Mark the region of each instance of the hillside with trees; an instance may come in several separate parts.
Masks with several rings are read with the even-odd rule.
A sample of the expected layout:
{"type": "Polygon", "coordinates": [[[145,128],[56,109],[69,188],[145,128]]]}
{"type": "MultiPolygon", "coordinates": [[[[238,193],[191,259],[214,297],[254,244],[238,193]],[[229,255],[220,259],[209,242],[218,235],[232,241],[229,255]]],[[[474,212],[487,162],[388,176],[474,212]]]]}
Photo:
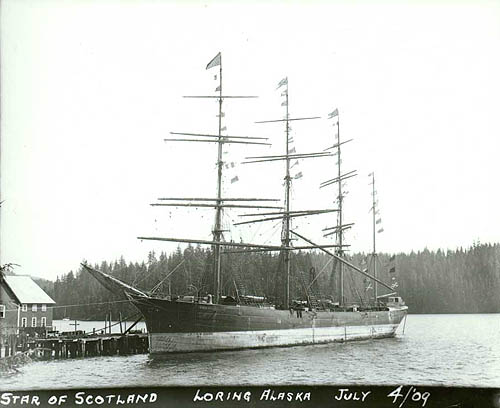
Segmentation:
{"type": "MultiPolygon", "coordinates": [[[[377,259],[378,276],[381,280],[394,285],[409,307],[410,313],[487,313],[500,312],[500,244],[475,244],[470,248],[451,251],[433,251],[425,250],[408,254],[378,254],[377,259]]],[[[179,248],[172,254],[150,252],[147,261],[140,263],[128,263],[122,256],[119,260],[93,265],[98,269],[147,292],[152,292],[159,296],[174,295],[191,295],[213,293],[213,256],[210,248],[189,246],[183,250],[179,248]]],[[[124,318],[137,314],[137,310],[126,301],[119,301],[82,268],[57,278],[56,282],[44,281],[38,282],[57,303],[54,314],[55,318],[69,317],[78,319],[101,320],[110,312],[116,319],[120,312],[124,318]]],[[[222,285],[224,294],[234,295],[237,290],[240,294],[266,296],[272,300],[277,298],[281,286],[280,269],[281,257],[275,253],[248,252],[223,255],[222,285]]],[[[334,290],[338,284],[337,277],[332,273],[333,261],[328,255],[318,251],[308,252],[298,251],[292,255],[292,273],[290,281],[290,290],[292,299],[306,298],[304,288],[316,277],[314,288],[319,296],[337,301],[334,290]]],[[[374,296],[373,284],[363,276],[346,268],[344,282],[345,294],[348,302],[364,303],[374,296]]],[[[349,261],[358,266],[372,269],[373,263],[369,256],[359,253],[348,257],[349,261]]],[[[379,295],[390,292],[379,285],[379,295]]]]}

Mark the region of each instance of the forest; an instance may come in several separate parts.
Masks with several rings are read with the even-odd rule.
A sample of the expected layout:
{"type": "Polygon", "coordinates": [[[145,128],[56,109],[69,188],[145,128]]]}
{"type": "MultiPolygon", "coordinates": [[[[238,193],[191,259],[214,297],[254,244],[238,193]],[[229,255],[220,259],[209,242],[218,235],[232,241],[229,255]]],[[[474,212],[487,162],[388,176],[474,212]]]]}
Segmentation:
{"type": "MultiPolygon", "coordinates": [[[[418,252],[391,254],[379,254],[374,258],[370,255],[358,253],[346,257],[349,262],[372,273],[376,264],[378,278],[391,285],[408,305],[410,313],[491,313],[500,311],[500,244],[476,244],[466,249],[430,251],[426,249],[418,252]]],[[[189,246],[183,250],[179,248],[172,254],[150,252],[146,261],[139,263],[128,262],[122,257],[118,260],[90,265],[140,289],[158,296],[175,295],[202,295],[213,292],[213,255],[211,249],[198,246],[189,246]]],[[[54,319],[69,317],[73,319],[102,320],[110,312],[115,319],[120,314],[124,319],[136,315],[137,310],[126,301],[121,301],[103,287],[82,267],[76,271],[71,271],[57,278],[56,282],[40,279],[36,280],[57,303],[54,312],[54,319]]],[[[240,252],[223,254],[222,271],[222,292],[226,295],[247,295],[266,296],[269,300],[278,299],[283,282],[282,273],[282,259],[278,253],[240,252]]],[[[290,290],[292,299],[305,299],[307,288],[318,297],[338,301],[338,267],[332,257],[316,250],[311,252],[296,251],[291,256],[290,290]]],[[[344,294],[347,302],[362,304],[374,299],[374,282],[355,271],[344,268],[344,294]]],[[[391,291],[379,285],[377,294],[382,295],[391,291]]]]}

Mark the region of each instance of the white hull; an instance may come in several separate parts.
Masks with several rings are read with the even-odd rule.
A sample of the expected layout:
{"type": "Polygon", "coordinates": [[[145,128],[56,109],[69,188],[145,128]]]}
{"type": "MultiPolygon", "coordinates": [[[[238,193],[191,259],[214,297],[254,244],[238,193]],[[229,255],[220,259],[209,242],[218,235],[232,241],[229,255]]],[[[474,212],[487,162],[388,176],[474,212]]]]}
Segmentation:
{"type": "Polygon", "coordinates": [[[369,325],[358,326],[349,326],[276,330],[248,331],[220,332],[178,333],[149,333],[150,353],[154,354],[178,352],[208,351],[268,347],[302,345],[360,340],[376,338],[393,337],[399,324],[369,325]]]}

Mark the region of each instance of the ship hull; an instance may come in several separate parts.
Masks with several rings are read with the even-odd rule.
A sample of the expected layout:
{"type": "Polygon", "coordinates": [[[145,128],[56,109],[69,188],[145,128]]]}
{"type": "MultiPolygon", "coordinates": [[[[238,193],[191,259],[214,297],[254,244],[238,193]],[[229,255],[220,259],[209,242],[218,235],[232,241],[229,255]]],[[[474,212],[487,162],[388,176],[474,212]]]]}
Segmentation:
{"type": "Polygon", "coordinates": [[[150,353],[155,354],[182,352],[228,350],[251,348],[289,346],[360,340],[389,337],[393,337],[399,325],[406,314],[406,307],[394,308],[382,311],[313,311],[279,310],[247,306],[235,306],[180,302],[134,296],[133,302],[141,311],[146,321],[150,343],[150,353]]]}

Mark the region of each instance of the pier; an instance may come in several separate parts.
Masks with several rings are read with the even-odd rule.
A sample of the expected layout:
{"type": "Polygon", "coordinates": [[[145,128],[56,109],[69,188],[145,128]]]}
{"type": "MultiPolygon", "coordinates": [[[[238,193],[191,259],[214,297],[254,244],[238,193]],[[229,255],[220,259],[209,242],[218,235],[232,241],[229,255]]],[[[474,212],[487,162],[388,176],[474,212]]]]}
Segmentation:
{"type": "Polygon", "coordinates": [[[147,353],[149,348],[148,339],[148,335],[142,332],[122,334],[94,334],[88,335],[80,331],[65,333],[61,336],[57,337],[39,338],[23,338],[18,336],[11,338],[8,344],[4,345],[0,351],[0,357],[9,357],[14,355],[20,351],[34,358],[47,360],[52,359],[78,358],[103,356],[139,354],[147,353]]]}

